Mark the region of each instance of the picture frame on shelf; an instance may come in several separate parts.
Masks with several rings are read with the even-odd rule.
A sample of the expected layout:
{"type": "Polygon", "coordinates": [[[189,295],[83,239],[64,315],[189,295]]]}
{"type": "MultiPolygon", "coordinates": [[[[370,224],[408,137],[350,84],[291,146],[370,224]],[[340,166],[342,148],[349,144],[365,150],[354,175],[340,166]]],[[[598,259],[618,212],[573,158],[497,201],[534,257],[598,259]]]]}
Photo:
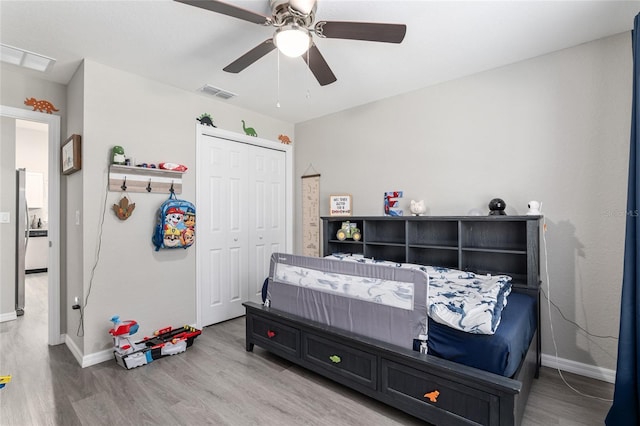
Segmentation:
{"type": "Polygon", "coordinates": [[[61,145],[61,168],[62,174],[67,175],[71,174],[81,169],[81,135],[73,134],[61,145]]]}
{"type": "Polygon", "coordinates": [[[352,196],[349,194],[338,194],[334,195],[330,195],[329,210],[329,216],[352,216],[353,212],[352,207],[352,196]]]}

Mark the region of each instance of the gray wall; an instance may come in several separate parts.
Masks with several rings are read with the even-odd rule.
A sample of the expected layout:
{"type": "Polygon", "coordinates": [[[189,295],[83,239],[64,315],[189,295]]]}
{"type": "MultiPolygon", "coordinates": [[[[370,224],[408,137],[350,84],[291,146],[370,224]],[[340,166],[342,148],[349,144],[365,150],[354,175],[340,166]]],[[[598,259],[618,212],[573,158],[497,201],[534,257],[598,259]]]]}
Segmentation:
{"type": "Polygon", "coordinates": [[[0,166],[0,203],[0,211],[9,212],[11,221],[7,223],[0,224],[0,260],[2,265],[0,269],[0,316],[6,316],[15,313],[15,271],[14,267],[16,259],[15,241],[16,235],[15,225],[16,215],[16,204],[15,195],[16,187],[15,142],[15,119],[6,117],[0,117],[0,166]]]}
{"type": "MultiPolygon", "coordinates": [[[[528,200],[542,200],[545,217],[551,299],[560,307],[565,316],[587,328],[591,333],[617,336],[621,282],[629,143],[632,65],[630,35],[625,33],[612,37],[355,108],[296,125],[295,175],[300,177],[310,164],[321,174],[321,215],[328,215],[328,196],[333,193],[352,193],[354,215],[382,215],[384,191],[404,190],[402,205],[407,211],[410,199],[425,199],[430,215],[465,215],[472,209],[480,209],[486,214],[488,201],[496,196],[506,200],[508,215],[526,214],[528,200]]],[[[615,370],[617,341],[611,339],[589,338],[563,319],[552,306],[551,313],[560,358],[615,370]]],[[[546,303],[543,307],[543,352],[553,354],[546,303]]],[[[296,252],[301,252],[300,213],[298,213],[296,228],[296,252]]],[[[296,211],[300,212],[300,183],[297,179],[296,211]]],[[[542,284],[547,292],[547,278],[542,284]]]]}
{"type": "MultiPolygon", "coordinates": [[[[264,138],[275,140],[280,133],[293,135],[293,125],[235,107],[231,103],[184,91],[90,61],[85,60],[84,71],[82,198],[81,212],[83,233],[82,238],[82,291],[85,296],[90,292],[85,318],[84,354],[89,354],[113,347],[108,333],[110,317],[117,314],[124,318],[137,320],[141,328],[139,335],[147,335],[160,327],[196,323],[195,253],[194,249],[154,251],[151,241],[157,210],[169,194],[128,193],[136,207],[133,215],[125,221],[118,220],[110,208],[122,198],[122,192],[106,192],[110,152],[113,145],[120,145],[139,162],[155,163],[169,161],[186,165],[190,168],[183,176],[183,193],[177,196],[194,202],[196,175],[195,165],[196,118],[207,111],[219,128],[242,133],[242,118],[264,138]],[[105,195],[107,212],[102,223],[105,195]],[[96,252],[102,247],[96,264],[96,252]]],[[[79,278],[74,276],[70,280],[70,288],[77,288],[73,282],[79,278]]],[[[76,295],[68,294],[69,300],[76,295]]]]}
{"type": "Polygon", "coordinates": [[[80,351],[84,351],[84,339],[79,331],[80,312],[70,308],[74,303],[75,296],[84,301],[85,293],[83,287],[83,271],[84,265],[82,261],[85,252],[83,242],[84,229],[82,219],[77,224],[75,211],[82,212],[83,194],[83,178],[86,173],[92,173],[84,167],[84,160],[87,150],[84,146],[88,143],[84,138],[84,61],[78,68],[67,86],[67,95],[69,110],[67,121],[68,132],[62,142],[72,135],[77,134],[81,136],[81,169],[73,174],[64,176],[61,180],[61,209],[60,232],[63,237],[61,243],[61,282],[66,283],[60,296],[61,306],[61,315],[64,321],[66,335],[73,341],[80,351]]]}

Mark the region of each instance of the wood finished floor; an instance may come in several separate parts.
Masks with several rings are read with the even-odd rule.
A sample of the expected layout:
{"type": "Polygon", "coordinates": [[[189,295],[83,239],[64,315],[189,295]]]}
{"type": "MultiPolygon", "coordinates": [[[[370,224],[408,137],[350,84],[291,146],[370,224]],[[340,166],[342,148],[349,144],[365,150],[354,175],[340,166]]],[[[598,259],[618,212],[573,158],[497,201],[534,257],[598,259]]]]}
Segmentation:
{"type": "MultiPolygon", "coordinates": [[[[17,320],[0,324],[0,375],[11,374],[14,378],[0,393],[0,425],[276,425],[423,425],[417,419],[291,364],[257,347],[252,354],[245,351],[244,332],[245,320],[241,318],[205,328],[203,333],[185,353],[160,360],[133,370],[126,370],[109,361],[82,370],[64,344],[49,348],[46,343],[47,333],[46,274],[28,275],[26,314],[17,320]]],[[[567,388],[554,370],[543,368],[540,379],[535,382],[526,410],[523,426],[552,425],[601,425],[611,403],[582,397],[567,388]]],[[[610,384],[565,373],[567,380],[582,392],[605,398],[612,398],[613,388],[610,384]]],[[[105,334],[111,324],[105,319],[105,334]]]]}

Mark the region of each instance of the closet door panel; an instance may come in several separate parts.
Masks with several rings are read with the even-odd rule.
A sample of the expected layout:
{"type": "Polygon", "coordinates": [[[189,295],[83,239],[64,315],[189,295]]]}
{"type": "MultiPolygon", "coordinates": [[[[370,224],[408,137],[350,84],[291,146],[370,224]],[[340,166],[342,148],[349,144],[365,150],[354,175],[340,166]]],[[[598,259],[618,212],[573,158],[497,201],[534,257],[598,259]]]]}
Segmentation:
{"type": "Polygon", "coordinates": [[[198,160],[201,176],[202,188],[197,189],[202,196],[198,206],[198,242],[200,255],[201,315],[203,325],[208,325],[243,315],[244,311],[242,304],[248,297],[247,283],[249,266],[247,245],[248,241],[247,211],[248,209],[246,196],[247,190],[247,146],[222,139],[210,138],[202,145],[202,152],[198,160]]]}
{"type": "Polygon", "coordinates": [[[285,182],[285,152],[252,146],[249,155],[249,161],[253,166],[249,172],[249,180],[252,184],[249,195],[253,207],[249,214],[249,222],[252,227],[249,239],[249,245],[252,251],[251,262],[253,266],[250,271],[249,284],[250,293],[249,300],[256,302],[261,302],[261,293],[262,285],[269,272],[270,258],[272,253],[284,248],[286,235],[285,228],[286,218],[283,214],[285,202],[284,194],[285,182]]]}
{"type": "Polygon", "coordinates": [[[222,277],[224,270],[221,266],[222,265],[221,258],[222,253],[221,250],[213,249],[207,252],[209,261],[209,266],[211,267],[205,269],[205,275],[203,278],[208,282],[212,284],[208,286],[209,291],[207,292],[208,298],[206,302],[208,307],[212,308],[218,306],[222,303],[221,284],[224,281],[222,277]]]}

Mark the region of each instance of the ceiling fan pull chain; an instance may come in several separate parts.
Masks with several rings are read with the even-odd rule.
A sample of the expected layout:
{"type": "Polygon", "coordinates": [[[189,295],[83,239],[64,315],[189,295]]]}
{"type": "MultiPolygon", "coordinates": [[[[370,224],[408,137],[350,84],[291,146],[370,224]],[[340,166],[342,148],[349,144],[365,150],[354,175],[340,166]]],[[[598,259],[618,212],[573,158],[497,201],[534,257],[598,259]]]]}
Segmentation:
{"type": "Polygon", "coordinates": [[[276,107],[280,109],[280,104],[279,100],[280,94],[280,52],[278,49],[277,54],[277,98],[276,107]]]}
{"type": "MultiPolygon", "coordinates": [[[[311,69],[308,69],[305,75],[306,84],[307,88],[305,96],[308,99],[310,99],[310,93],[309,74],[311,73],[311,69]]],[[[310,60],[309,55],[310,55],[309,50],[310,50],[309,48],[306,52],[307,58],[307,64],[311,63],[308,61],[310,60]]]]}

